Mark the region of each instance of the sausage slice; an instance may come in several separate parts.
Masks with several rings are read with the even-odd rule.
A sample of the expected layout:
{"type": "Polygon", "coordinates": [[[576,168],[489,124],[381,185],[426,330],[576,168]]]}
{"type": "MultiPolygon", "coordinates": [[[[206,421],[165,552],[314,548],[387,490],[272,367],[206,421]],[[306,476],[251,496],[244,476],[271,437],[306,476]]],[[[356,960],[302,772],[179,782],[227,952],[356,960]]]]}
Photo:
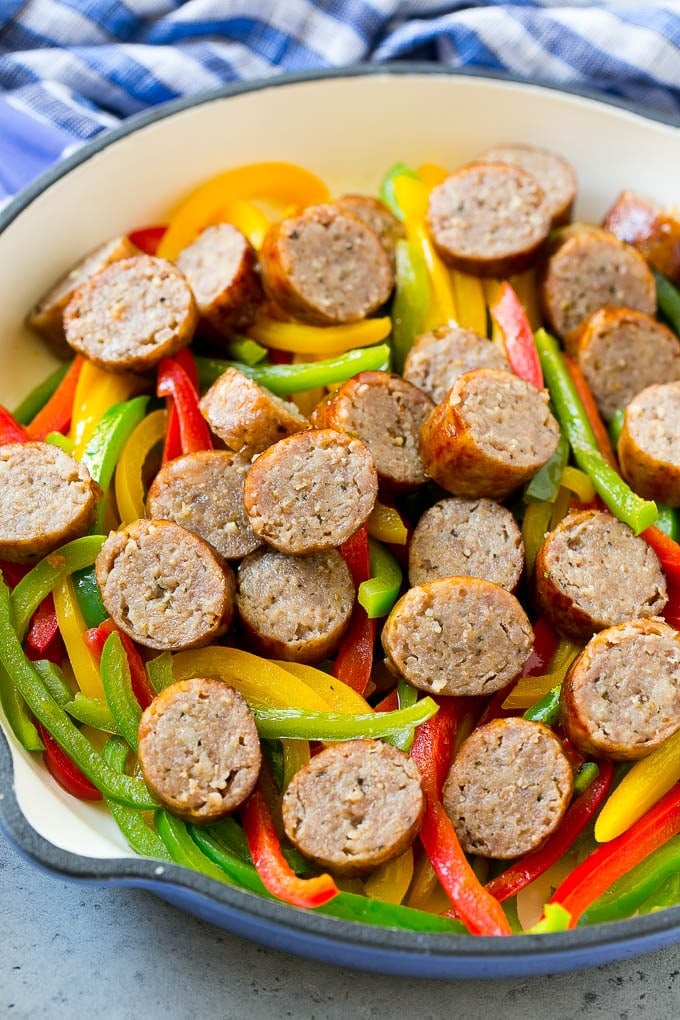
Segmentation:
{"type": "Polygon", "coordinates": [[[144,778],[151,790],[170,811],[187,821],[197,824],[208,824],[218,821],[240,806],[250,794],[256,784],[261,765],[260,742],[252,712],[241,694],[220,679],[193,678],[177,682],[164,689],[143,712],[139,728],[139,761],[144,778]]]}
{"type": "Polygon", "coordinates": [[[633,245],[643,256],[647,262],[673,281],[676,285],[680,285],[680,220],[670,212],[662,209],[656,204],[628,190],[623,190],[607,213],[603,222],[603,227],[612,232],[623,241],[633,245]]]}
{"type": "Polygon", "coordinates": [[[450,770],[443,792],[443,803],[465,852],[496,859],[507,859],[520,856],[538,847],[559,825],[572,796],[573,783],[571,766],[559,740],[547,726],[521,718],[495,719],[476,729],[461,746],[450,770]]]}
{"type": "Polygon", "coordinates": [[[403,225],[383,202],[372,196],[351,193],[344,195],[335,200],[334,204],[344,211],[356,216],[372,229],[379,238],[393,265],[395,258],[396,241],[406,236],[403,225]]]}
{"type": "Polygon", "coordinates": [[[348,876],[364,874],[403,853],[414,839],[420,827],[425,805],[419,772],[414,762],[401,751],[378,740],[353,740],[330,746],[319,753],[293,777],[283,797],[283,822],[286,835],[301,853],[335,874],[348,876]]]}
{"type": "Polygon", "coordinates": [[[647,387],[635,396],[628,405],[618,446],[619,459],[623,476],[639,494],[646,498],[660,501],[673,506],[680,506],[680,381],[647,387]]]}
{"type": "Polygon", "coordinates": [[[577,189],[577,179],[576,172],[572,164],[562,156],[552,150],[530,145],[517,143],[493,146],[477,158],[476,162],[503,163],[518,167],[531,175],[543,189],[551,216],[551,224],[553,228],[569,223],[577,189]]]}
{"type": "Polygon", "coordinates": [[[499,345],[478,334],[473,330],[449,324],[417,337],[406,358],[403,372],[404,378],[428,394],[435,403],[441,403],[460,374],[479,368],[510,369],[507,357],[499,345]]]}

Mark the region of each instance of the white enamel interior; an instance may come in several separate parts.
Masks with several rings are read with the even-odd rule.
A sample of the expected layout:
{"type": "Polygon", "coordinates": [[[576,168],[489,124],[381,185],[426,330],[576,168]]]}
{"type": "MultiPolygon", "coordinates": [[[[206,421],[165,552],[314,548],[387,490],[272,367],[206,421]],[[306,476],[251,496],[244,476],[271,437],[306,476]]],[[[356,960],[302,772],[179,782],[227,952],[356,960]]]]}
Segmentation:
{"type": "MultiPolygon", "coordinates": [[[[53,360],[22,324],[26,311],[68,267],[103,240],[141,225],[162,222],[182,195],[206,178],[228,167],[258,160],[286,160],[301,163],[324,178],[334,194],[346,189],[374,191],[384,171],[398,159],[415,165],[429,160],[453,168],[494,143],[521,141],[548,146],[567,156],[578,169],[580,189],[576,218],[598,221],[621,189],[628,187],[666,204],[679,202],[680,131],[614,107],[548,89],[470,77],[384,74],[285,84],[205,103],[148,125],[108,146],[57,181],[23,210],[0,236],[0,402],[13,406],[51,368],[53,360]]],[[[31,826],[55,845],[75,853],[101,858],[130,855],[106,809],[79,802],[61,792],[43,769],[39,756],[32,757],[17,747],[11,735],[18,801],[31,826]]]]}

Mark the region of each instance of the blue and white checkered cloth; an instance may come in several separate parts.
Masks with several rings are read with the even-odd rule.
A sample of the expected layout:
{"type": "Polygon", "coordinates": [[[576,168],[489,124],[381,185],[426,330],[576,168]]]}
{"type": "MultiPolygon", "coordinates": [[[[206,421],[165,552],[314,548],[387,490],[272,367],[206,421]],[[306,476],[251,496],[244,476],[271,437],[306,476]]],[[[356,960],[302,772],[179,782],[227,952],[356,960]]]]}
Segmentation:
{"type": "Polygon", "coordinates": [[[680,116],[680,3],[595,2],[544,0],[469,2],[457,0],[202,0],[0,0],[0,203],[70,149],[142,109],[238,80],[367,62],[418,60],[439,62],[457,68],[487,69],[569,86],[580,86],[631,101],[652,112],[680,116]]]}

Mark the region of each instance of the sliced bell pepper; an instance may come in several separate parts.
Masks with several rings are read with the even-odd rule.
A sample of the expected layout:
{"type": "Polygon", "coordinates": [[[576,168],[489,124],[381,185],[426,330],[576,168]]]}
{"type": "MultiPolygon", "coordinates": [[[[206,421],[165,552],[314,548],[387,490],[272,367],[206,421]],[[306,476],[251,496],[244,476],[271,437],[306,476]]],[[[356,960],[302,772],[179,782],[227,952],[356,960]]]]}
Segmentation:
{"type": "MultiPolygon", "coordinates": [[[[335,678],[319,669],[309,665],[284,661],[273,660],[275,664],[290,673],[308,686],[327,702],[331,711],[347,714],[366,714],[373,711],[368,702],[355,691],[335,678]]],[[[395,704],[395,709],[400,706],[395,704]]]]}
{"type": "Polygon", "coordinates": [[[97,626],[109,617],[103,604],[99,587],[97,581],[94,567],[88,567],[81,570],[76,571],[71,575],[77,600],[87,629],[97,626]]]}
{"type": "Polygon", "coordinates": [[[67,371],[50,397],[27,426],[26,430],[29,437],[34,440],[44,441],[50,432],[67,433],[72,419],[74,400],[78,380],[85,358],[81,355],[77,355],[68,367],[67,371]]]}
{"type": "Polygon", "coordinates": [[[391,309],[393,366],[395,372],[401,373],[407,356],[416,337],[424,331],[424,325],[430,302],[430,287],[427,269],[420,247],[410,240],[398,239],[395,248],[395,291],[391,309]]]}
{"type": "MultiPolygon", "coordinates": [[[[158,835],[145,821],[142,813],[109,798],[105,798],[107,807],[123,835],[132,849],[137,853],[143,856],[168,861],[172,859],[165,845],[158,835]]],[[[105,763],[114,771],[124,775],[129,749],[127,743],[120,737],[112,736],[102,748],[101,756],[105,763]]]]}
{"type": "Polygon", "coordinates": [[[535,705],[537,701],[547,695],[557,685],[561,685],[568,668],[582,649],[580,645],[576,644],[565,638],[561,638],[550,663],[550,670],[543,674],[525,675],[517,684],[509,694],[503,704],[503,708],[516,710],[530,708],[535,705]]]}
{"type": "Polygon", "coordinates": [[[374,540],[369,539],[370,564],[371,576],[359,584],[357,594],[358,602],[364,608],[370,620],[387,616],[399,595],[402,582],[402,572],[396,560],[384,546],[374,540]]]}
{"type": "Polygon", "coordinates": [[[106,494],[111,481],[122,449],[134,429],[143,419],[148,401],[147,396],[139,396],[127,401],[116,404],[107,409],[95,427],[81,455],[81,461],[88,469],[92,477],[100,486],[104,495],[98,506],[96,520],[92,530],[101,533],[107,530],[105,526],[106,494]]]}
{"type": "Polygon", "coordinates": [[[477,277],[453,269],[449,271],[453,292],[458,324],[463,327],[474,330],[478,335],[483,337],[487,335],[487,310],[483,282],[477,277]]]}
{"type": "Polygon", "coordinates": [[[50,660],[58,665],[62,662],[65,650],[59,632],[59,627],[53,597],[50,593],[40,605],[34,614],[26,638],[26,650],[29,658],[50,660]]]}
{"type": "Polygon", "coordinates": [[[95,698],[105,697],[100,674],[96,663],[86,643],[86,627],[77,600],[70,576],[64,576],[53,588],[54,603],[60,631],[79,689],[88,697],[95,698]]]}
{"type": "Polygon", "coordinates": [[[409,531],[408,526],[403,517],[397,509],[377,500],[367,522],[367,530],[370,537],[389,545],[405,546],[408,541],[409,531]]]}
{"type": "Polygon", "coordinates": [[[64,363],[59,366],[35,387],[27,395],[13,411],[13,418],[22,425],[27,426],[44,406],[58,387],[70,367],[70,363],[64,363]]]}
{"type": "Polygon", "coordinates": [[[670,582],[676,585],[680,585],[680,545],[662,531],[656,526],[652,525],[643,531],[642,535],[658,556],[663,570],[670,582]]]}
{"type": "Polygon", "coordinates": [[[25,702],[4,666],[0,663],[0,701],[10,728],[21,745],[28,751],[40,751],[44,749],[44,744],[41,739],[31,714],[25,702]]]}
{"type": "Polygon", "coordinates": [[[262,708],[256,706],[252,708],[260,738],[268,739],[297,739],[321,741],[337,741],[387,737],[420,726],[438,712],[438,706],[432,698],[426,697],[409,707],[391,712],[373,712],[359,715],[343,713],[317,712],[292,708],[262,708]]]}
{"type": "Polygon", "coordinates": [[[679,337],[680,335],[680,290],[667,278],[652,266],[652,271],[655,278],[657,302],[661,316],[669,325],[679,337]]]}
{"type": "Polygon", "coordinates": [[[73,409],[69,437],[74,442],[74,457],[80,459],[97,425],[106,411],[114,405],[126,401],[141,388],[142,382],[139,376],[128,374],[115,374],[98,367],[91,361],[85,360],[78,377],[73,403],[73,409]]]}
{"type": "Polygon", "coordinates": [[[55,780],[67,793],[81,800],[95,801],[102,800],[102,794],[77,767],[54,739],[43,725],[39,723],[38,728],[44,744],[44,762],[47,769],[55,780]]]}
{"type": "MultiPolygon", "coordinates": [[[[677,877],[680,870],[680,836],[675,836],[620,878],[588,908],[582,916],[581,923],[587,925],[626,918],[638,912],[642,906],[668,879],[677,877]]],[[[668,905],[677,903],[678,898],[676,894],[668,905]]]]}
{"type": "MultiPolygon", "coordinates": [[[[66,712],[74,719],[84,724],[112,734],[121,734],[121,729],[113,715],[107,701],[85,697],[82,693],[78,692],[63,706],[66,712]]],[[[126,741],[125,746],[129,747],[126,741]]]]}
{"type": "MultiPolygon", "coordinates": [[[[349,626],[342,640],[336,656],[333,668],[333,675],[361,695],[365,695],[371,682],[374,647],[377,630],[375,621],[369,618],[364,608],[357,602],[354,606],[349,626]]],[[[367,530],[364,526],[342,545],[340,550],[350,570],[356,588],[370,577],[370,559],[367,530]]]]}
{"type": "Polygon", "coordinates": [[[413,876],[414,866],[413,850],[410,846],[405,852],[395,859],[380,866],[364,880],[364,888],[367,895],[371,898],[397,904],[402,902],[408,890],[413,876]]]}
{"type": "Polygon", "coordinates": [[[231,884],[231,880],[226,872],[214,864],[212,860],[204,854],[191,837],[186,823],[166,810],[160,809],[155,812],[154,818],[156,830],[173,862],[205,875],[222,883],[231,884]]]}
{"type": "Polygon", "coordinates": [[[593,395],[580,367],[568,354],[563,354],[564,363],[570,375],[596,438],[599,449],[607,462],[615,471],[619,470],[618,461],[610,440],[609,434],[602,420],[593,395]]]}
{"type": "Polygon", "coordinates": [[[269,348],[288,351],[294,354],[323,354],[336,356],[353,349],[371,346],[379,343],[389,336],[391,329],[391,321],[388,317],[364,319],[358,322],[332,326],[315,326],[289,322],[282,322],[261,315],[248,330],[248,335],[259,343],[269,348]]]}
{"type": "Polygon", "coordinates": [[[5,445],[28,442],[29,438],[27,431],[14,417],[8,409],[0,404],[0,445],[5,445]]]}
{"type": "Polygon", "coordinates": [[[537,282],[537,273],[534,266],[520,273],[511,275],[508,281],[515,291],[522,305],[528,320],[533,331],[541,326],[542,318],[537,282]]]}
{"type": "MultiPolygon", "coordinates": [[[[417,171],[402,162],[397,162],[390,167],[385,174],[379,186],[379,195],[380,199],[400,221],[404,221],[404,212],[396,197],[395,190],[395,182],[399,177],[408,176],[417,181],[425,180],[417,171]]],[[[424,182],[431,187],[436,186],[428,180],[424,182]]]]}
{"type": "Polygon", "coordinates": [[[119,633],[112,631],[107,638],[102,651],[100,664],[102,683],[108,704],[122,734],[132,749],[136,751],[138,744],[138,732],[142,711],[133,691],[129,664],[119,633]]]}
{"type": "Polygon", "coordinates": [[[148,415],[137,425],[128,438],[122,450],[116,466],[114,480],[116,501],[122,524],[128,524],[145,516],[146,511],[143,472],[146,461],[153,448],[163,441],[166,434],[167,411],[157,410],[148,415]]]}
{"type": "Polygon", "coordinates": [[[554,502],[557,497],[562,482],[562,478],[569,456],[569,443],[561,433],[558,444],[554,452],[548,461],[533,477],[524,489],[523,498],[525,502],[540,501],[554,502]]]}
{"type": "MultiPolygon", "coordinates": [[[[116,634],[125,657],[129,677],[121,675],[109,682],[118,686],[129,687],[137,705],[143,710],[149,706],[156,696],[155,692],[149,680],[147,672],[141,657],[132,639],[118,628],[112,620],[107,619],[94,628],[89,629],[85,635],[86,644],[98,662],[101,659],[108,640],[112,634],[116,634]]],[[[122,663],[117,663],[120,656],[116,648],[115,654],[110,650],[108,657],[112,673],[122,674],[124,667],[122,663]]],[[[133,707],[128,714],[136,712],[133,707]]],[[[106,692],[107,686],[105,682],[104,687],[106,692]]]]}
{"type": "Polygon", "coordinates": [[[511,367],[516,375],[540,389],[543,387],[543,374],[532,330],[523,307],[516,293],[508,282],[504,281],[502,285],[499,298],[491,307],[491,314],[500,328],[503,345],[511,367]]]}
{"type": "Polygon", "coordinates": [[[158,366],[157,385],[156,390],[158,396],[171,397],[176,410],[182,454],[212,449],[213,445],[208,426],[199,409],[196,390],[188,374],[176,358],[162,358],[158,366]]]}
{"type": "Polygon", "coordinates": [[[60,666],[48,660],[39,659],[33,660],[33,667],[41,678],[45,687],[50,695],[57,703],[62,708],[71,702],[74,696],[73,692],[60,666]]]}
{"type": "Polygon", "coordinates": [[[157,254],[160,243],[165,234],[167,229],[167,225],[154,225],[141,228],[131,231],[128,235],[128,239],[145,254],[154,256],[157,254]]]}

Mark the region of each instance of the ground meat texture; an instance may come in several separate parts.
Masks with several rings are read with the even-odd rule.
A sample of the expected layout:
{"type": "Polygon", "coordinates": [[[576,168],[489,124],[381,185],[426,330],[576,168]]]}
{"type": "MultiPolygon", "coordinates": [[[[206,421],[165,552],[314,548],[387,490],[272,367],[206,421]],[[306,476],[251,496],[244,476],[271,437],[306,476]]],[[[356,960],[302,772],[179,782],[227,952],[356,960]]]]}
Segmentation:
{"type": "Polygon", "coordinates": [[[298,555],[316,552],[339,546],[365,523],[373,507],[377,494],[377,473],[371,452],[360,440],[331,429],[313,429],[281,440],[258,457],[248,472],[244,488],[244,505],[254,531],[264,540],[282,552],[298,555]]]}
{"type": "Polygon", "coordinates": [[[656,554],[642,537],[636,536],[630,527],[604,511],[586,510],[569,513],[546,537],[538,552],[534,573],[536,602],[540,610],[558,631],[578,642],[590,638],[595,631],[640,617],[652,617],[661,613],[667,601],[666,581],[656,554]]]}
{"type": "Polygon", "coordinates": [[[635,396],[626,409],[623,426],[617,449],[622,473],[634,490],[644,497],[674,506],[680,506],[680,381],[647,387],[635,396]]]}
{"type": "Polygon", "coordinates": [[[63,313],[75,290],[93,275],[110,264],[136,254],[138,250],[126,236],[120,236],[105,243],[90,253],[78,263],[45,294],[27,316],[27,324],[44,338],[56,356],[64,359],[73,357],[73,351],[67,342],[64,333],[63,313]]]}
{"type": "Polygon", "coordinates": [[[222,223],[206,228],[193,243],[179,252],[175,263],[190,284],[200,313],[199,332],[203,337],[218,344],[234,332],[247,329],[252,323],[264,299],[256,252],[245,236],[231,224],[222,223]]]}
{"type": "Polygon", "coordinates": [[[260,254],[264,287],[267,295],[287,313],[304,322],[319,325],[331,325],[358,321],[377,311],[387,300],[393,288],[394,276],[391,262],[378,235],[358,217],[335,206],[328,204],[308,207],[297,215],[287,218],[272,226],[266,236],[260,254]]]}
{"type": "Polygon", "coordinates": [[[501,502],[528,480],[549,460],[559,441],[559,427],[548,406],[548,394],[509,372],[493,369],[478,369],[459,375],[444,401],[436,406],[422,426],[420,448],[426,473],[447,491],[455,495],[470,498],[487,497],[501,502]]]}
{"type": "Polygon", "coordinates": [[[524,568],[524,549],[521,532],[511,512],[496,502],[486,499],[469,500],[460,498],[450,498],[438,502],[422,515],[412,536],[409,547],[408,570],[411,585],[419,585],[438,578],[454,575],[463,575],[486,579],[510,591],[515,591],[524,568]]]}
{"type": "Polygon", "coordinates": [[[41,558],[62,544],[86,534],[95,517],[97,502],[103,497],[100,488],[92,479],[86,467],[56,446],[39,442],[28,442],[0,446],[0,558],[13,562],[28,563],[41,558]]]}
{"type": "Polygon", "coordinates": [[[444,786],[443,803],[465,852],[495,859],[516,858],[537,848],[558,826],[571,799],[573,787],[572,768],[559,740],[550,729],[542,724],[520,718],[495,719],[476,729],[459,749],[444,786]]]}
{"type": "Polygon", "coordinates": [[[243,484],[250,463],[231,451],[211,451],[189,454],[172,460],[161,467],[148,492],[147,502],[149,517],[173,521],[198,535],[226,559],[239,559],[261,546],[261,540],[252,532],[243,504],[243,484]]]}
{"type": "Polygon", "coordinates": [[[120,531],[110,533],[96,559],[95,572],[105,608],[114,621],[125,633],[145,647],[173,651],[205,645],[225,632],[233,619],[235,580],[230,567],[197,535],[170,521],[144,519],[133,522],[120,531]]]}
{"type": "Polygon", "coordinates": [[[362,875],[397,857],[406,850],[415,837],[421,825],[425,804],[419,772],[413,761],[400,750],[378,740],[352,740],[327,747],[296,773],[284,794],[282,804],[284,829],[288,838],[299,851],[325,869],[342,876],[362,875]]]}
{"type": "Polygon", "coordinates": [[[643,256],[647,262],[673,281],[676,285],[680,285],[680,219],[670,213],[663,210],[654,203],[630,191],[622,191],[604,218],[603,227],[612,232],[620,239],[633,245],[643,256]]]}
{"type": "Polygon", "coordinates": [[[392,263],[394,263],[396,242],[405,237],[405,231],[403,225],[384,203],[374,197],[360,194],[346,194],[335,200],[334,204],[344,211],[352,214],[360,219],[376,233],[384,247],[392,263]]]}
{"type": "Polygon", "coordinates": [[[258,454],[282,438],[310,427],[309,423],[293,403],[280,398],[233,368],[229,368],[213,383],[200,400],[199,407],[211,430],[232,450],[250,458],[258,454]]]}
{"type": "Polygon", "coordinates": [[[592,638],[569,669],[561,690],[560,712],[562,725],[573,744],[585,754],[621,760],[633,760],[643,757],[662,743],[680,727],[680,634],[661,619],[632,620],[603,630],[592,638]]]}
{"type": "Polygon", "coordinates": [[[433,242],[441,258],[448,264],[464,272],[482,276],[502,276],[521,272],[534,263],[549,233],[551,216],[544,192],[532,176],[521,169],[499,163],[477,163],[466,166],[447,178],[430,193],[427,217],[427,224],[433,242]]]}
{"type": "Polygon", "coordinates": [[[477,158],[477,162],[503,163],[517,167],[529,173],[543,189],[551,216],[551,227],[557,227],[569,223],[577,190],[577,179],[576,172],[572,164],[562,156],[550,150],[526,144],[495,145],[477,158]]]}
{"type": "Polygon", "coordinates": [[[333,549],[304,556],[294,556],[263,548],[247,556],[239,566],[237,574],[237,606],[241,622],[250,644],[269,657],[304,663],[317,663],[334,652],[349,623],[355,599],[355,589],[349,569],[338,551],[333,549]]]}
{"type": "Polygon", "coordinates": [[[680,379],[680,340],[668,327],[646,314],[633,309],[604,307],[588,316],[580,327],[577,343],[577,356],[579,365],[591,389],[601,415],[609,421],[617,410],[625,408],[635,395],[649,385],[680,379]]]}
{"type": "Polygon", "coordinates": [[[113,372],[150,370],[165,356],[170,356],[188,345],[192,341],[198,318],[198,312],[192,292],[184,276],[171,262],[153,256],[139,255],[116,262],[97,273],[75,291],[64,312],[64,325],[66,340],[71,347],[98,365],[113,372]]]}
{"type": "Polygon", "coordinates": [[[643,257],[633,247],[622,242],[611,233],[593,228],[589,228],[575,233],[570,233],[548,260],[540,285],[540,295],[544,313],[550,327],[564,342],[569,353],[576,353],[578,329],[589,314],[604,306],[633,308],[653,316],[656,310],[656,292],[654,278],[643,257]]]}
{"type": "Polygon", "coordinates": [[[314,409],[310,419],[315,426],[332,428],[356,436],[363,441],[372,454],[380,481],[401,489],[412,489],[426,481],[419,448],[420,428],[434,406],[429,397],[415,386],[397,375],[378,371],[365,371],[351,378],[314,409]]]}
{"type": "Polygon", "coordinates": [[[429,693],[447,695],[487,695],[504,687],[519,674],[532,648],[533,632],[525,612],[515,596],[493,583],[479,578],[451,576],[412,587],[394,606],[383,628],[382,642],[390,668],[410,684],[429,693]]]}
{"type": "Polygon", "coordinates": [[[142,715],[139,730],[139,761],[146,784],[166,808],[186,821],[198,824],[208,824],[218,821],[240,806],[254,789],[261,766],[261,748],[253,715],[243,696],[226,683],[218,679],[193,678],[174,683],[160,693],[142,715]]]}
{"type": "Polygon", "coordinates": [[[403,373],[404,378],[428,394],[435,403],[441,403],[460,374],[479,368],[510,369],[506,355],[500,346],[481,336],[473,330],[449,324],[417,337],[406,358],[403,373]]]}

